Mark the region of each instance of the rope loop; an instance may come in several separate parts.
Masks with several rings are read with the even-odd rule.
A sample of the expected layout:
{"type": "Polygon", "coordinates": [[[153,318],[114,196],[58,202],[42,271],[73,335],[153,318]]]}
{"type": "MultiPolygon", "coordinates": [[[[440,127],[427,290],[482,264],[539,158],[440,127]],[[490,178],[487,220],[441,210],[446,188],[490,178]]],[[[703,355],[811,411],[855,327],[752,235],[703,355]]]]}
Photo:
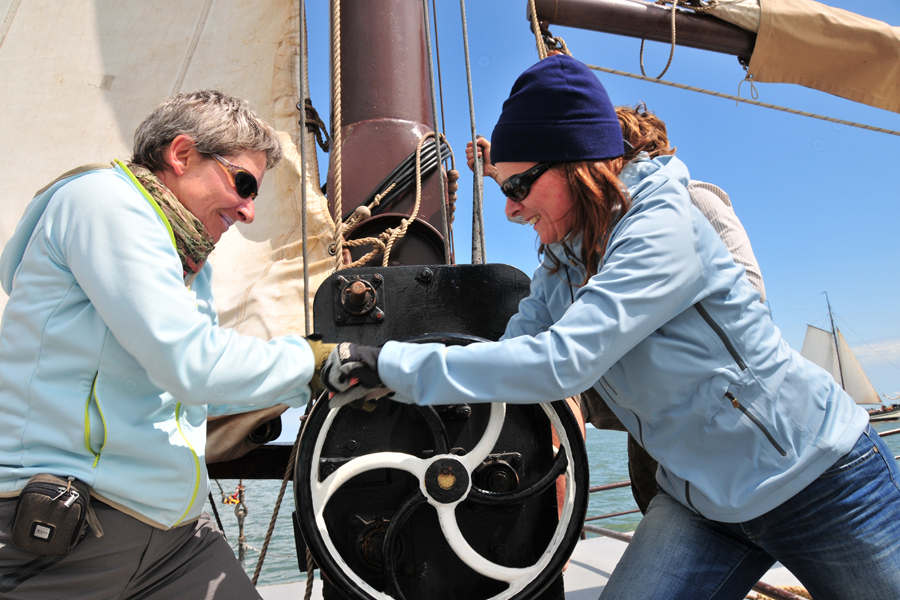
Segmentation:
{"type": "MultiPolygon", "coordinates": [[[[684,0],[656,0],[655,4],[662,5],[672,3],[671,20],[671,45],[670,52],[666,66],[663,70],[655,79],[659,80],[668,70],[671,65],[673,59],[676,43],[676,12],[679,2],[684,0]]],[[[642,38],[640,50],[640,68],[643,76],[647,76],[644,66],[644,50],[645,40],[642,38]]]]}
{"type": "MultiPolygon", "coordinates": [[[[759,95],[754,83],[752,74],[748,74],[744,79],[739,82],[737,96],[740,97],[741,93],[741,87],[744,82],[749,82],[750,86],[751,96],[753,100],[758,100],[759,95]]],[[[735,106],[738,106],[739,102],[740,101],[736,101],[735,106]]]]}

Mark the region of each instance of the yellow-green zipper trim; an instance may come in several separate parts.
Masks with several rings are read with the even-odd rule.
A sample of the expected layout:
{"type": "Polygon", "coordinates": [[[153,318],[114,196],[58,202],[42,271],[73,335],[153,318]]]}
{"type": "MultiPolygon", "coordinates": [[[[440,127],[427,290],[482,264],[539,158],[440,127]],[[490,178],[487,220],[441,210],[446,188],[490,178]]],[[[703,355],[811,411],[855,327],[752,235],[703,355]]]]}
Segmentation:
{"type": "Polygon", "coordinates": [[[152,197],[130,170],[120,160],[116,159],[115,162],[125,173],[157,213],[163,222],[169,234],[173,246],[177,251],[177,246],[173,230],[170,223],[166,217],[158,203],[152,197]]]}
{"type": "Polygon", "coordinates": [[[201,471],[199,457],[187,437],[184,433],[181,426],[180,419],[181,404],[179,401],[176,405],[176,424],[179,432],[182,438],[185,442],[190,450],[194,461],[196,473],[195,480],[195,484],[191,499],[187,509],[172,526],[177,526],[187,516],[196,500],[198,494],[200,481],[201,471]]]}
{"type": "Polygon", "coordinates": [[[93,454],[95,458],[92,467],[96,468],[98,462],[107,442],[107,428],[105,419],[96,394],[96,383],[100,372],[96,372],[89,395],[86,402],[85,409],[84,429],[85,443],[87,450],[93,454]],[[90,442],[91,433],[89,408],[92,398],[96,404],[103,426],[103,441],[100,449],[97,453],[93,449],[90,442]]]}

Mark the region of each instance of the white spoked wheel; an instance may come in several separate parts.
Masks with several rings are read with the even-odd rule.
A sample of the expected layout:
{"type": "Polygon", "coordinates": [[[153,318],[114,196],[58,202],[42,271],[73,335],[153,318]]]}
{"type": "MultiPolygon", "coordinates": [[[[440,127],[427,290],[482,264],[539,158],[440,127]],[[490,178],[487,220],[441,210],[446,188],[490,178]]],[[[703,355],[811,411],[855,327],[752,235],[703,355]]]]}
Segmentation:
{"type": "Polygon", "coordinates": [[[448,598],[521,599],[535,597],[557,577],[579,538],[587,506],[588,464],[579,426],[564,401],[535,405],[498,404],[432,408],[403,405],[383,398],[372,413],[348,406],[333,409],[325,399],[316,404],[306,421],[300,443],[294,480],[298,519],[306,542],[324,575],[345,595],[361,600],[394,598],[400,600],[448,598]],[[556,504],[557,479],[566,482],[562,505],[556,504]],[[559,448],[551,446],[548,424],[558,434],[559,448]]]}

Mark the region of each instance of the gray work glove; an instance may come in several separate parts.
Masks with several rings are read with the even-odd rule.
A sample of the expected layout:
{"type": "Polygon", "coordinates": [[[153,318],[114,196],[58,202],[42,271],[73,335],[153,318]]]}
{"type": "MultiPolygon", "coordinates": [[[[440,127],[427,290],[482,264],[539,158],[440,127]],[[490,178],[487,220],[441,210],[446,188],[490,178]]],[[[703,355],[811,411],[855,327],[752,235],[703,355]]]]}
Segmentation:
{"type": "Polygon", "coordinates": [[[329,391],[334,393],[335,397],[332,402],[332,406],[337,407],[367,397],[372,398],[374,392],[383,391],[388,392],[378,375],[377,362],[380,348],[344,342],[337,345],[332,351],[321,368],[320,375],[321,381],[329,391]]]}

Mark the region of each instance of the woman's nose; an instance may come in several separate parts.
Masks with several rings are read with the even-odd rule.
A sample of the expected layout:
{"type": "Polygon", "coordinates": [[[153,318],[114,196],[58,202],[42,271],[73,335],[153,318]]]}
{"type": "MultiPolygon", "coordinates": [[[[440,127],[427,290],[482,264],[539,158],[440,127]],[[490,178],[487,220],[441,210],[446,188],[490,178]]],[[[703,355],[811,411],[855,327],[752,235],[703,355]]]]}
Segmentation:
{"type": "Polygon", "coordinates": [[[508,198],[506,200],[505,213],[508,219],[512,219],[520,213],[522,209],[522,204],[508,198]]]}
{"type": "Polygon", "coordinates": [[[254,219],[255,215],[254,201],[251,199],[237,209],[238,217],[241,222],[248,223],[252,223],[254,219]]]}

